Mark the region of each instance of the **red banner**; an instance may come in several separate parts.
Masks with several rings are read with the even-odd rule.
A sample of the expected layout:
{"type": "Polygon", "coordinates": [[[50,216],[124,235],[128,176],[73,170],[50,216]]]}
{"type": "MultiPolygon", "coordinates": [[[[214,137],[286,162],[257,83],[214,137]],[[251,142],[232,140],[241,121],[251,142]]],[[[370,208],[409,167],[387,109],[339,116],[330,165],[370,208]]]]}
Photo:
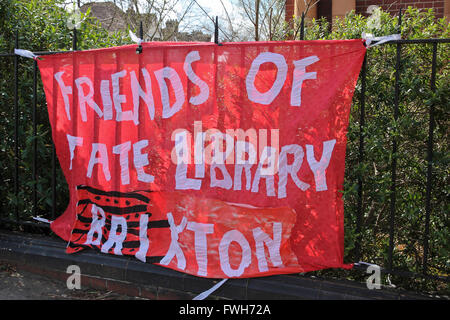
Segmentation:
{"type": "Polygon", "coordinates": [[[38,61],[46,95],[52,132],[58,158],[70,189],[70,202],[65,212],[51,224],[52,230],[69,243],[67,252],[75,252],[87,247],[115,255],[131,255],[144,262],[153,263],[198,276],[218,278],[263,276],[272,274],[302,272],[334,267],[347,267],[343,262],[343,204],[342,199],[348,119],[353,92],[366,50],[361,40],[326,41],[226,43],[220,46],[211,43],[143,43],[143,53],[136,54],[136,45],[43,56],[38,61]]]}

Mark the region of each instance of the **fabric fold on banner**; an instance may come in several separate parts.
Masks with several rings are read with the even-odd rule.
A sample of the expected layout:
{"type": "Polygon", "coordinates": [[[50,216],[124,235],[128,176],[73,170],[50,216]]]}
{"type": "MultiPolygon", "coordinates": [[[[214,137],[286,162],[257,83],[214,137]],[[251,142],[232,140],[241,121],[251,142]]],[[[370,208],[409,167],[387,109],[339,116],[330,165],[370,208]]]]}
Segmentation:
{"type": "Polygon", "coordinates": [[[72,254],[88,249],[107,254],[132,256],[143,263],[151,263],[196,276],[217,279],[242,278],[304,272],[328,268],[352,268],[344,262],[344,209],[342,196],[348,123],[353,94],[366,50],[362,39],[346,40],[290,41],[223,43],[220,47],[213,43],[143,42],[130,31],[130,36],[144,49],[136,55],[136,45],[53,54],[37,60],[46,97],[56,154],[67,182],[70,198],[67,209],[50,224],[51,230],[67,242],[66,252],[72,254]]]}

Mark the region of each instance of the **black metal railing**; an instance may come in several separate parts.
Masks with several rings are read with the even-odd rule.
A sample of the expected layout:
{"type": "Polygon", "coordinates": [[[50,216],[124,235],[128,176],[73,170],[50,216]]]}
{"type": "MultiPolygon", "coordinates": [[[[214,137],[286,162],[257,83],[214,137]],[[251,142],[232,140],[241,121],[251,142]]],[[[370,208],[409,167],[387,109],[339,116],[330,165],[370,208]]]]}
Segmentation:
{"type": "MultiPolygon", "coordinates": [[[[390,168],[391,172],[389,219],[389,238],[387,267],[381,270],[386,273],[412,278],[416,277],[436,279],[445,282],[449,282],[448,276],[432,275],[428,274],[431,204],[432,194],[433,150],[435,122],[435,107],[432,103],[429,109],[429,115],[427,149],[427,157],[425,209],[425,219],[423,247],[422,273],[395,270],[393,255],[395,235],[395,231],[397,183],[397,167],[398,139],[396,135],[392,136],[391,164],[390,168]]],[[[396,40],[383,44],[385,46],[396,45],[393,121],[399,120],[400,89],[402,56],[402,47],[415,44],[432,45],[432,56],[430,86],[432,93],[436,90],[437,57],[438,45],[450,43],[450,39],[414,39],[412,40],[396,40]]],[[[13,53],[0,53],[0,59],[13,58],[14,78],[14,149],[14,157],[13,189],[16,200],[19,196],[21,185],[19,170],[21,162],[20,153],[20,129],[19,78],[19,57],[13,53]]],[[[366,86],[368,62],[366,54],[364,59],[359,79],[361,87],[359,98],[359,141],[357,162],[361,165],[365,160],[365,140],[364,129],[366,125],[366,86]]],[[[357,198],[355,224],[356,235],[355,256],[359,258],[363,243],[360,235],[362,230],[364,177],[361,173],[357,175],[357,198]]],[[[57,185],[57,171],[58,167],[54,144],[51,148],[51,213],[48,219],[55,219],[57,215],[57,191],[60,186],[57,185]]],[[[13,205],[14,209],[13,219],[9,217],[5,218],[0,212],[0,221],[6,225],[22,225],[48,229],[48,224],[40,223],[21,217],[19,206],[17,202],[13,205]]],[[[32,67],[33,72],[32,101],[32,135],[37,136],[37,111],[38,79],[37,64],[35,60],[32,67]]],[[[38,161],[37,157],[38,147],[35,138],[32,147],[32,180],[38,181],[38,161]]],[[[36,215],[38,196],[36,182],[31,187],[32,197],[32,216],[36,215]]],[[[74,28],[72,50],[63,52],[77,51],[77,30],[74,28]]],[[[304,40],[304,16],[302,14],[300,40],[304,40]]],[[[215,43],[220,44],[218,38],[218,22],[216,18],[215,25],[215,43]]],[[[15,48],[19,48],[19,36],[16,31],[15,48]]],[[[58,52],[35,52],[36,55],[44,55],[57,53],[58,52]]],[[[142,23],[139,31],[142,38],[142,23]]],[[[401,24],[401,12],[399,18],[401,24]]]]}

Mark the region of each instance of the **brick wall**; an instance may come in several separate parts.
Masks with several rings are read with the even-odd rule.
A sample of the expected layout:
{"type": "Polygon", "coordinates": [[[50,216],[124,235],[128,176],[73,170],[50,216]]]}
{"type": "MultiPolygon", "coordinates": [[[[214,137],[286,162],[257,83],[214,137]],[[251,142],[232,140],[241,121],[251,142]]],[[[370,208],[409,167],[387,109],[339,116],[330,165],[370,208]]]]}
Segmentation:
{"type": "Polygon", "coordinates": [[[437,18],[442,18],[444,14],[444,0],[356,0],[356,12],[367,16],[366,11],[368,6],[373,5],[377,5],[383,8],[384,12],[385,11],[391,12],[393,14],[397,14],[400,8],[405,9],[409,6],[415,7],[421,9],[433,8],[437,18]]]}

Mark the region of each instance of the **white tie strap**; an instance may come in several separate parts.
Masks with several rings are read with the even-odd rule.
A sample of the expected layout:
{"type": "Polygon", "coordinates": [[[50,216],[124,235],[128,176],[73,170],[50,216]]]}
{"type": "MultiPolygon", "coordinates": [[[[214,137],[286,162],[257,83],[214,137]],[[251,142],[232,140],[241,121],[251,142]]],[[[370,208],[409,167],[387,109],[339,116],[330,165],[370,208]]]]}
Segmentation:
{"type": "Polygon", "coordinates": [[[20,49],[14,49],[14,53],[17,55],[28,58],[31,58],[35,60],[39,57],[34,54],[34,53],[28,50],[20,49]]]}
{"type": "Polygon", "coordinates": [[[44,218],[38,217],[33,217],[33,219],[38,221],[41,222],[50,224],[53,222],[49,220],[44,218]]]}
{"type": "Polygon", "coordinates": [[[400,34],[395,34],[384,36],[376,37],[369,33],[362,32],[362,39],[366,40],[366,44],[367,48],[391,41],[398,40],[402,39],[400,34]],[[375,43],[371,45],[372,42],[377,42],[375,43]]]}

